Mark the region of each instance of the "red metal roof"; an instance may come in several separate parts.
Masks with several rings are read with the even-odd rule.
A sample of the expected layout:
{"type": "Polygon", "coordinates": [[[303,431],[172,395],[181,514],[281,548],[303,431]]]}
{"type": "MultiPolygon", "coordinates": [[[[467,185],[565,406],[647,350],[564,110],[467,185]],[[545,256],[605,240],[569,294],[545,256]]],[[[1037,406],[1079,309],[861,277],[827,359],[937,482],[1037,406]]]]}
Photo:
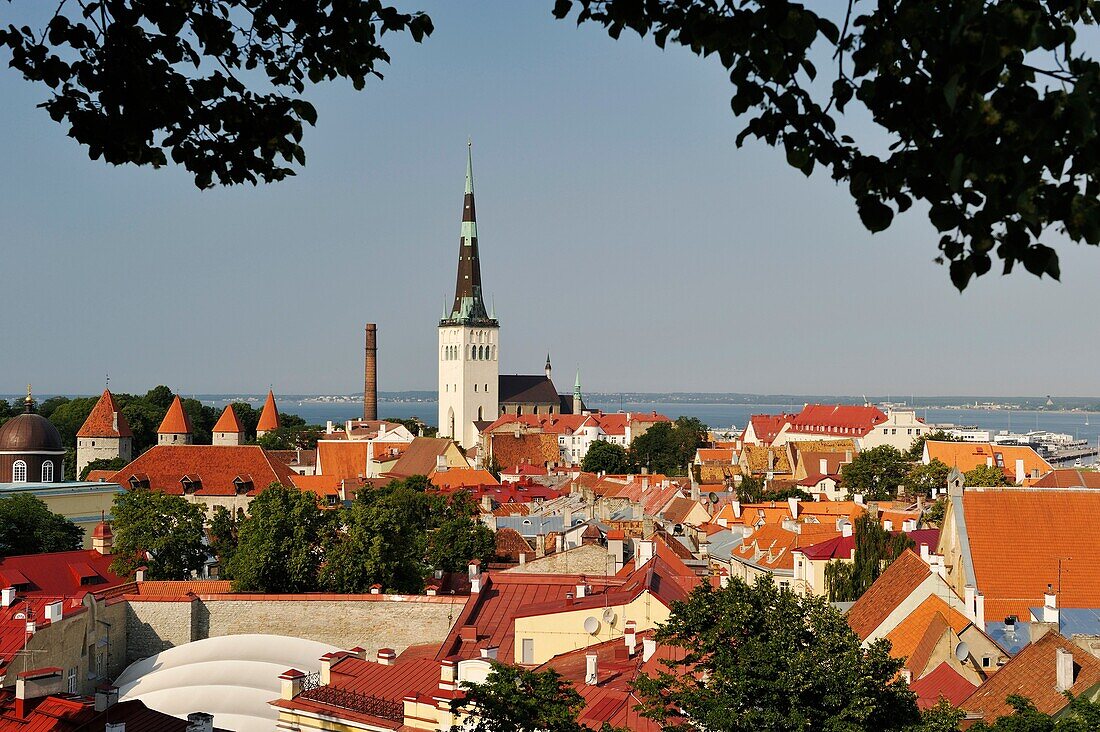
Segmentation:
{"type": "Polygon", "coordinates": [[[910,688],[917,696],[917,704],[922,710],[930,708],[936,705],[940,698],[946,699],[952,706],[957,706],[973,692],[976,686],[952,668],[949,663],[945,661],[923,677],[910,683],[910,688]]]}

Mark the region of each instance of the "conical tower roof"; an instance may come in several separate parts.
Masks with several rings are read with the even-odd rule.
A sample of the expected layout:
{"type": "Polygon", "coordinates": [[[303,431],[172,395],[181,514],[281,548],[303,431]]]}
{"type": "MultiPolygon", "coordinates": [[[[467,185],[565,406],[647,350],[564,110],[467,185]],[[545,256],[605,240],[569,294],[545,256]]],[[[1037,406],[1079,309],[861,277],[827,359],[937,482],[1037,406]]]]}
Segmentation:
{"type": "Polygon", "coordinates": [[[257,425],[257,431],[262,432],[273,431],[279,429],[280,425],[279,415],[273,393],[270,389],[268,394],[257,425]]]}
{"type": "Polygon", "coordinates": [[[105,389],[95,406],[77,433],[77,437],[109,437],[116,438],[133,436],[131,429],[125,417],[118,407],[110,391],[105,389]]]}
{"type": "Polygon", "coordinates": [[[242,433],[244,430],[232,406],[228,404],[219,419],[213,428],[212,432],[217,433],[242,433]]]}
{"type": "Polygon", "coordinates": [[[176,395],[157,431],[160,434],[192,434],[192,427],[190,421],[182,405],[180,397],[176,395]]]}

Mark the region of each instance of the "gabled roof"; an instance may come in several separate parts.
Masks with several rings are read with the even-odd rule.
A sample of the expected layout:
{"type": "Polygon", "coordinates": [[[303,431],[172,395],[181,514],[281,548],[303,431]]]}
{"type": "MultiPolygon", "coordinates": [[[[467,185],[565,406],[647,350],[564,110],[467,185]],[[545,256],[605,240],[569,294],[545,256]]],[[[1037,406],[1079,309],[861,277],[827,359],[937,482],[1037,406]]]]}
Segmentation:
{"type": "Polygon", "coordinates": [[[1079,488],[1100,489],[1100,472],[1094,471],[1085,471],[1073,468],[1068,469],[1054,469],[1032,483],[1032,487],[1055,488],[1079,488]]]}
{"type": "Polygon", "coordinates": [[[498,378],[498,398],[500,403],[534,404],[559,405],[559,395],[551,379],[544,375],[511,375],[501,374],[498,378]]]}
{"type": "Polygon", "coordinates": [[[950,628],[957,636],[973,623],[959,611],[949,606],[943,599],[936,595],[930,595],[889,633],[885,636],[892,644],[891,655],[896,658],[908,658],[907,666],[919,674],[928,658],[927,653],[918,653],[923,641],[928,637],[933,637],[933,641],[938,640],[943,630],[950,628]]]}
{"type": "Polygon", "coordinates": [[[561,458],[556,435],[543,433],[514,435],[507,433],[491,434],[491,453],[500,465],[514,465],[524,463],[543,465],[559,462],[561,458]]]}
{"type": "Polygon", "coordinates": [[[438,457],[445,455],[454,444],[452,440],[443,438],[416,437],[397,461],[388,475],[403,478],[418,475],[428,476],[435,470],[438,457]]]}
{"type": "Polygon", "coordinates": [[[452,491],[474,487],[491,486],[500,486],[499,482],[489,471],[482,469],[464,468],[452,468],[445,471],[433,471],[430,475],[430,482],[438,488],[445,491],[452,491]]]}
{"type": "Polygon", "coordinates": [[[778,415],[773,415],[759,414],[751,416],[750,422],[757,439],[765,445],[770,445],[779,433],[796,415],[788,413],[783,413],[778,415]]]}
{"type": "Polygon", "coordinates": [[[875,406],[807,404],[802,411],[791,420],[790,431],[796,433],[852,434],[862,437],[872,430],[875,426],[887,420],[887,416],[875,406]]]}
{"type": "Polygon", "coordinates": [[[255,495],[276,481],[287,486],[294,486],[292,470],[282,461],[271,459],[263,449],[256,445],[225,446],[221,445],[159,445],[151,448],[125,467],[112,475],[110,481],[129,488],[133,476],[139,481],[147,481],[151,490],[177,495],[184,493],[180,480],[186,476],[201,483],[194,495],[235,495],[238,491],[234,479],[240,479],[253,485],[246,495],[255,495]]]}
{"type": "Polygon", "coordinates": [[[192,434],[192,427],[189,418],[182,406],[181,398],[176,394],[165,416],[157,430],[158,434],[192,434]]]}
{"type": "Polygon", "coordinates": [[[985,614],[991,620],[999,620],[1013,614],[1023,618],[1028,616],[1030,607],[1041,607],[1048,585],[1056,589],[1060,608],[1100,608],[1100,536],[1096,524],[1100,511],[1100,491],[1088,489],[1065,490],[1024,488],[968,489],[963,490],[962,505],[977,588],[985,597],[985,614]]]}
{"type": "Polygon", "coordinates": [[[367,468],[367,457],[370,443],[363,441],[318,440],[317,445],[318,465],[321,475],[336,477],[344,479],[358,479],[360,475],[365,475],[367,468]]]}
{"type": "Polygon", "coordinates": [[[957,706],[975,690],[976,686],[960,674],[945,661],[923,677],[910,683],[910,688],[917,696],[917,704],[920,709],[928,709],[936,705],[942,697],[953,706],[957,706]]]}
{"type": "Polygon", "coordinates": [[[931,569],[918,555],[910,550],[905,550],[879,577],[853,605],[848,611],[847,618],[849,625],[861,640],[866,640],[894,610],[905,599],[922,583],[931,575],[931,569]]]}
{"type": "Polygon", "coordinates": [[[239,434],[245,432],[231,404],[225,407],[222,414],[214,426],[211,432],[218,433],[232,433],[239,434]]]}
{"type": "Polygon", "coordinates": [[[950,467],[956,467],[962,472],[967,472],[977,467],[989,464],[1001,468],[1006,478],[1011,481],[1016,481],[1016,460],[1022,460],[1025,474],[1025,485],[1032,485],[1038,478],[1030,477],[1036,473],[1041,477],[1052,470],[1052,466],[1029,446],[1006,445],[987,443],[931,441],[925,443],[925,452],[930,460],[938,460],[950,467]]]}
{"type": "Polygon", "coordinates": [[[1041,713],[1051,715],[1056,714],[1067,706],[1070,700],[1056,689],[1056,655],[1059,648],[1073,654],[1075,682],[1069,690],[1074,696],[1080,696],[1100,683],[1100,660],[1053,631],[1023,649],[1004,666],[990,677],[959,705],[966,713],[979,715],[988,723],[1013,712],[1005,700],[1009,695],[1018,694],[1027,697],[1041,713]]]}
{"type": "Polygon", "coordinates": [[[257,430],[266,432],[279,429],[280,425],[279,415],[273,393],[270,389],[269,391],[257,425],[257,430]]]}
{"type": "Polygon", "coordinates": [[[126,419],[115,402],[112,393],[105,389],[91,412],[77,433],[77,437],[132,437],[132,431],[126,419]]]}

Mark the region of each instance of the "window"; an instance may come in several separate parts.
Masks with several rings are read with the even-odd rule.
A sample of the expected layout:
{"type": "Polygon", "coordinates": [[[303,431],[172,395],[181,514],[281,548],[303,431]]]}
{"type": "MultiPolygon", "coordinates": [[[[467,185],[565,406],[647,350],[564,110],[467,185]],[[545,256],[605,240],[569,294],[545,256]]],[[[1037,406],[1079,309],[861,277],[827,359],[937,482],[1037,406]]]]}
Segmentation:
{"type": "Polygon", "coordinates": [[[982,664],[983,668],[987,668],[990,667],[991,663],[991,658],[988,656],[983,656],[982,660],[982,664]]]}
{"type": "Polygon", "coordinates": [[[25,461],[21,460],[18,460],[14,462],[12,469],[12,481],[18,483],[27,481],[27,466],[25,461]]]}
{"type": "Polygon", "coordinates": [[[41,480],[45,483],[49,483],[54,481],[54,465],[51,460],[47,460],[42,464],[41,473],[41,480]]]}
{"type": "Polygon", "coordinates": [[[76,680],[77,672],[75,668],[68,670],[67,677],[67,692],[74,695],[77,691],[77,687],[76,680]]]}

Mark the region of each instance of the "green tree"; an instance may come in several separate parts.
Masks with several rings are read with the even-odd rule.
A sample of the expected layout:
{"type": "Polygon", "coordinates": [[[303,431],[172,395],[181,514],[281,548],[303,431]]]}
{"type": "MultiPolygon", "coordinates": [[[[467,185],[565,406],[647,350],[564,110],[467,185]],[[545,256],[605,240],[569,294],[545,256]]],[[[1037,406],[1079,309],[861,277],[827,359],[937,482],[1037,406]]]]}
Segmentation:
{"type": "Polygon", "coordinates": [[[923,522],[928,525],[937,527],[941,526],[945,515],[946,507],[946,498],[940,498],[931,504],[926,508],[922,518],[923,522]]]}
{"type": "Polygon", "coordinates": [[[211,554],[219,561],[219,575],[221,579],[232,579],[231,573],[228,568],[237,548],[240,523],[246,518],[243,509],[239,509],[236,516],[224,506],[219,505],[214,507],[213,513],[210,519],[207,532],[211,554]]]}
{"type": "Polygon", "coordinates": [[[299,593],[317,590],[322,544],[328,532],[330,521],[321,508],[316,494],[275,483],[259,493],[251,502],[248,516],[238,526],[236,548],[226,568],[234,583],[234,589],[238,591],[273,593],[299,593]]]}
{"type": "Polygon", "coordinates": [[[115,558],[111,570],[122,576],[131,575],[139,566],[147,566],[149,580],[184,580],[203,569],[207,556],[203,531],[205,505],[189,503],[182,497],[144,489],[135,489],[116,495],[112,508],[115,558]]]}
{"type": "Polygon", "coordinates": [[[162,415],[167,412],[175,396],[171,389],[164,385],[159,385],[149,390],[144,396],[142,400],[162,410],[162,415]]]}
{"type": "Polygon", "coordinates": [[[965,717],[965,712],[953,706],[942,697],[935,705],[923,711],[921,717],[921,723],[911,732],[959,732],[961,720],[965,717]]]}
{"type": "Polygon", "coordinates": [[[808,501],[813,498],[810,494],[804,491],[798,486],[785,483],[779,488],[768,488],[763,477],[745,476],[737,487],[738,500],[743,504],[752,503],[759,503],[769,501],[785,501],[789,498],[795,498],[808,501]]]}
{"type": "Polygon", "coordinates": [[[903,456],[895,447],[884,445],[860,452],[850,463],[842,465],[841,472],[843,484],[851,495],[861,494],[868,500],[887,500],[895,497],[910,467],[903,456]]]}
{"type": "Polygon", "coordinates": [[[1085,697],[1073,697],[1069,694],[1070,702],[1069,707],[1055,718],[1039,711],[1030,700],[1019,695],[1010,695],[1006,700],[1013,709],[1012,713],[990,722],[980,721],[968,729],[977,732],[1093,732],[1100,728],[1100,704],[1085,697]]]}
{"type": "Polygon", "coordinates": [[[31,494],[19,492],[6,497],[0,497],[0,557],[48,552],[72,551],[81,547],[84,531],[61,515],[51,512],[45,503],[31,494]]]}
{"type": "Polygon", "coordinates": [[[937,459],[933,459],[927,466],[918,462],[911,465],[902,482],[903,493],[908,496],[924,496],[931,495],[933,489],[946,489],[947,481],[950,470],[948,466],[937,459]]]}
{"type": "MultiPolygon", "coordinates": [[[[449,517],[444,519],[438,526],[429,533],[425,558],[428,565],[435,569],[450,572],[466,571],[470,560],[477,559],[486,564],[493,558],[496,548],[495,533],[471,515],[470,511],[457,508],[453,500],[448,508],[449,517]]],[[[470,499],[460,496],[460,500],[470,504],[470,499]]]]}
{"type": "Polygon", "coordinates": [[[119,456],[114,458],[98,458],[89,462],[81,472],[79,479],[84,481],[92,470],[108,470],[119,471],[129,463],[119,456]]]}
{"type": "Polygon", "coordinates": [[[770,576],[763,576],[751,586],[736,577],[720,590],[702,582],[685,601],[674,603],[669,621],[657,629],[657,641],[679,648],[685,656],[680,660],[665,662],[670,670],[639,678],[635,686],[643,701],[645,714],[669,730],[711,729],[732,732],[787,732],[791,730],[843,730],[847,732],[903,730],[920,720],[914,696],[905,681],[897,676],[903,661],[889,657],[887,641],[877,641],[865,649],[842,615],[823,598],[811,595],[803,596],[777,588],[770,576]]]}
{"type": "Polygon", "coordinates": [[[88,148],[89,156],[111,163],[162,166],[170,161],[189,170],[200,189],[213,185],[278,181],[295,172],[288,164],[304,164],[303,125],[316,123],[316,110],[303,96],[307,84],[344,77],[358,89],[390,59],[378,40],[384,32],[406,32],[417,42],[432,32],[431,20],[422,13],[404,14],[375,0],[365,2],[305,3],[287,1],[227,0],[184,4],[162,0],[138,3],[61,2],[43,29],[0,29],[0,44],[11,51],[10,66],[49,90],[50,96],[43,104],[53,120],[67,126],[69,136],[88,148]]]}
{"type": "Polygon", "coordinates": [[[633,439],[629,452],[629,462],[633,470],[647,468],[652,472],[670,475],[682,475],[686,473],[686,468],[693,459],[697,448],[706,445],[707,428],[696,418],[681,417],[675,422],[658,422],[652,425],[642,434],[633,439]]]}
{"type": "Polygon", "coordinates": [[[904,0],[888,3],[820,3],[814,9],[784,0],[748,0],[741,2],[602,0],[556,0],[554,15],[602,25],[614,39],[627,29],[651,37],[659,48],[671,43],[716,59],[730,72],[733,114],[751,116],[735,140],[739,146],[749,137],[784,149],[787,164],[809,176],[818,165],[849,190],[864,226],[873,233],[888,228],[897,214],[916,206],[940,233],[938,261],[950,263],[950,279],[960,291],[1000,259],[1007,275],[1017,263],[1036,276],[1060,277],[1057,253],[1043,242],[1059,231],[1075,242],[1100,243],[1100,157],[1094,112],[1100,105],[1100,68],[1083,39],[1100,16],[1092,2],[1038,3],[1027,0],[964,3],[957,0],[904,0]],[[821,79],[812,58],[830,61],[821,79]],[[873,131],[853,124],[853,118],[873,120],[873,131]]]}
{"type": "Polygon", "coordinates": [[[76,434],[87,418],[98,401],[98,397],[86,398],[67,399],[57,404],[50,412],[47,418],[57,429],[62,439],[62,444],[67,447],[76,447],[76,434]]]}
{"type": "Polygon", "coordinates": [[[465,685],[465,697],[451,701],[452,711],[469,714],[464,724],[452,727],[452,732],[528,732],[542,729],[546,732],[588,732],[589,728],[576,720],[585,705],[584,699],[570,683],[553,670],[535,671],[502,664],[494,661],[485,682],[465,685]]]}
{"type": "Polygon", "coordinates": [[[854,560],[850,562],[835,560],[828,563],[825,569],[825,580],[829,602],[855,601],[870,587],[892,561],[906,549],[914,546],[913,541],[903,532],[889,533],[869,514],[864,514],[857,519],[854,526],[855,552],[854,560]]]}
{"type": "Polygon", "coordinates": [[[924,448],[927,441],[944,442],[954,442],[959,440],[941,429],[926,433],[923,435],[916,437],[911,445],[905,453],[906,458],[911,461],[919,461],[923,459],[924,448]]]}
{"type": "Polygon", "coordinates": [[[1001,468],[994,466],[980,465],[964,473],[965,485],[973,487],[999,487],[1012,486],[1016,485],[1013,481],[1009,480],[1001,468]]]}
{"type": "Polygon", "coordinates": [[[580,465],[583,471],[596,473],[603,472],[610,474],[625,474],[628,469],[628,459],[627,450],[621,446],[601,440],[595,440],[589,447],[580,465]]]}

